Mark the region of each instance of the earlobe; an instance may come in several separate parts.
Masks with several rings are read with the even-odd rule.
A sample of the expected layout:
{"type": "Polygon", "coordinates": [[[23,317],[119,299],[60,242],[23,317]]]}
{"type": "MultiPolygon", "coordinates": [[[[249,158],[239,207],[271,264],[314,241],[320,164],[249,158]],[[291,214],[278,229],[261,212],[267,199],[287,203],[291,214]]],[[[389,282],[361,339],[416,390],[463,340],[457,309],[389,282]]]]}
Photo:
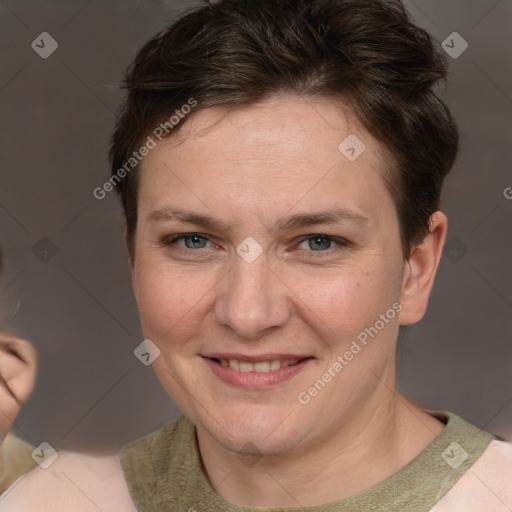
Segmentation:
{"type": "Polygon", "coordinates": [[[431,215],[429,232],[422,242],[415,248],[405,265],[401,302],[403,307],[400,317],[400,324],[405,325],[417,323],[424,316],[436,274],[442,254],[442,250],[446,237],[448,223],[446,216],[439,211],[431,215]]]}

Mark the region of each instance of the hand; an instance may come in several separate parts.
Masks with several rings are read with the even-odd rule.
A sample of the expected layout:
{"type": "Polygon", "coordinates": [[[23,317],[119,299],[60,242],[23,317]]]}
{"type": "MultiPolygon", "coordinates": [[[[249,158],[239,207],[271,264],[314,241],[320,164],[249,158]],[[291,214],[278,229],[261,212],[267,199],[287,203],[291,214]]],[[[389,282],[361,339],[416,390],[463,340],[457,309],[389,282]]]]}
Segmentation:
{"type": "Polygon", "coordinates": [[[0,333],[0,445],[4,439],[23,405],[30,395],[35,381],[37,362],[37,354],[33,346],[27,341],[5,333],[0,333]]]}

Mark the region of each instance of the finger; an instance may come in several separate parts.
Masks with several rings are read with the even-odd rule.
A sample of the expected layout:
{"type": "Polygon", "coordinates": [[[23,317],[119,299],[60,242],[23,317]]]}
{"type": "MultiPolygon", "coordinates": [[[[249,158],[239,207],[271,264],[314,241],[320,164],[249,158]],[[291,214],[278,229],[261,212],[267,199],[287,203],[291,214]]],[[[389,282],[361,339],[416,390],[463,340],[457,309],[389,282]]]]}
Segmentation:
{"type": "Polygon", "coordinates": [[[9,353],[18,358],[26,364],[35,367],[37,364],[37,352],[31,343],[26,340],[4,333],[0,333],[0,351],[9,353]]]}
{"type": "Polygon", "coordinates": [[[0,385],[5,391],[20,407],[29,397],[34,385],[36,373],[37,355],[35,350],[29,342],[9,335],[2,334],[0,338],[0,385]]]}
{"type": "Polygon", "coordinates": [[[20,374],[27,375],[34,373],[34,369],[28,365],[16,356],[6,351],[0,351],[0,374],[1,378],[5,381],[10,381],[15,377],[20,374]]]}
{"type": "Polygon", "coordinates": [[[35,375],[32,371],[28,373],[21,373],[15,376],[9,380],[6,380],[6,384],[12,394],[14,395],[15,399],[19,404],[21,406],[26,402],[30,395],[32,391],[34,385],[35,379],[35,375]]]}
{"type": "Polygon", "coordinates": [[[6,389],[0,386],[0,446],[2,440],[10,429],[20,410],[20,404],[8,393],[6,389]]]}

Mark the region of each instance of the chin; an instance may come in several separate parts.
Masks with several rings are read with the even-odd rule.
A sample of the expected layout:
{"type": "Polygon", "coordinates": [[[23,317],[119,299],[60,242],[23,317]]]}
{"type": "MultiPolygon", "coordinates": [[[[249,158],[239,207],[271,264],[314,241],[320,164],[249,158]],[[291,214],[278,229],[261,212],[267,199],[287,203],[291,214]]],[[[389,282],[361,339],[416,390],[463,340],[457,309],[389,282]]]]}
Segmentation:
{"type": "Polygon", "coordinates": [[[274,406],[269,407],[248,405],[244,407],[236,406],[230,407],[226,404],[223,410],[218,410],[215,419],[203,413],[187,415],[190,420],[204,430],[214,439],[225,448],[233,452],[238,452],[250,455],[271,455],[286,451],[299,442],[304,435],[303,429],[299,430],[297,426],[302,424],[292,410],[274,406]]]}
{"type": "Polygon", "coordinates": [[[233,452],[253,451],[266,455],[276,454],[287,450],[304,440],[315,427],[309,424],[317,415],[311,406],[306,407],[297,401],[298,389],[305,387],[298,385],[280,390],[273,390],[267,395],[257,392],[243,391],[226,392],[221,385],[219,389],[210,380],[204,381],[200,372],[189,369],[179,372],[164,371],[159,367],[155,367],[155,372],[165,390],[189,420],[209,436],[225,448],[233,452]],[[168,375],[180,373],[183,385],[177,385],[177,380],[170,379],[168,375]],[[201,394],[197,393],[198,388],[205,391],[201,394]],[[189,379],[196,372],[196,379],[189,379]]]}

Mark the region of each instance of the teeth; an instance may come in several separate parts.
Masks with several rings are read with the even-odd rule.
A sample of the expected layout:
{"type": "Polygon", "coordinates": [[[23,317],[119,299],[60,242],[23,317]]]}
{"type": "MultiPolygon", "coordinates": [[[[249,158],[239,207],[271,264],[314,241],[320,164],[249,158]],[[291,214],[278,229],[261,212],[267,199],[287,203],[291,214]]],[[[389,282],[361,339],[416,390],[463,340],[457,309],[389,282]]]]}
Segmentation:
{"type": "Polygon", "coordinates": [[[270,370],[276,370],[280,368],[281,366],[281,362],[278,360],[272,360],[270,364],[270,370]]]}
{"type": "Polygon", "coordinates": [[[253,363],[244,361],[220,359],[220,364],[225,367],[229,367],[234,370],[246,373],[247,372],[254,372],[265,373],[287,367],[298,363],[299,359],[287,360],[280,360],[264,361],[253,363]]]}
{"type": "Polygon", "coordinates": [[[253,371],[265,373],[270,371],[270,362],[268,361],[264,362],[253,363],[253,371]]]}
{"type": "Polygon", "coordinates": [[[246,362],[240,362],[239,365],[239,370],[242,372],[249,372],[254,371],[254,366],[252,363],[246,362]]]}

